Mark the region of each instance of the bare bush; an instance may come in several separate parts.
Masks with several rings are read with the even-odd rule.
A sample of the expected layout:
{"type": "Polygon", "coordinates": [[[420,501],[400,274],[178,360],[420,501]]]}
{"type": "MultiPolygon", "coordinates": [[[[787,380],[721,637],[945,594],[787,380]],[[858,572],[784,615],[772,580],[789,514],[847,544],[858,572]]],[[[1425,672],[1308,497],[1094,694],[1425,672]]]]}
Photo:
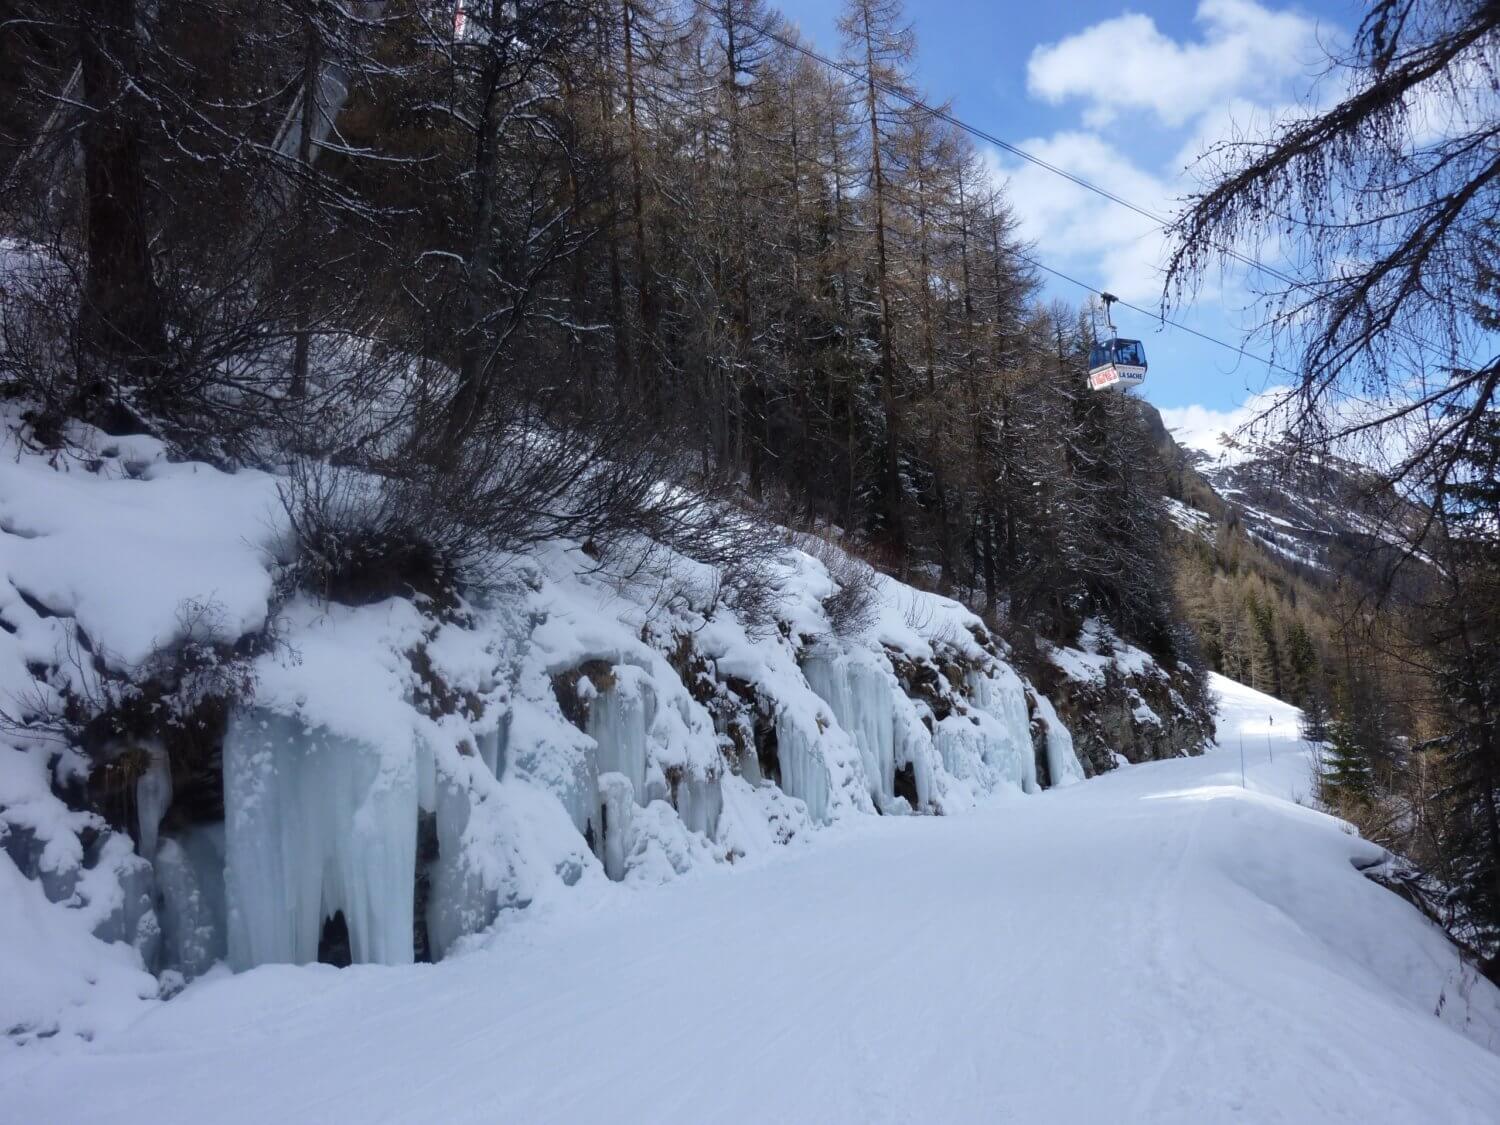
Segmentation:
{"type": "Polygon", "coordinates": [[[316,458],[298,458],[278,489],[293,539],[284,581],[326,600],[355,605],[371,604],[394,596],[418,596],[444,605],[453,603],[459,569],[479,570],[488,556],[477,548],[470,531],[443,508],[427,509],[410,492],[388,478],[316,458]]]}
{"type": "Polygon", "coordinates": [[[880,576],[874,567],[863,560],[818,536],[809,534],[800,538],[801,549],[822,563],[835,585],[835,590],[820,602],[834,636],[844,638],[860,634],[874,623],[878,608],[880,576]]]}
{"type": "MultiPolygon", "coordinates": [[[[743,619],[765,619],[772,611],[777,594],[773,561],[780,547],[761,519],[725,499],[723,483],[697,476],[688,487],[675,436],[624,411],[598,407],[588,416],[551,421],[525,399],[491,403],[484,425],[452,448],[434,448],[444,432],[440,416],[425,415],[420,403],[444,401],[443,385],[420,393],[408,388],[402,400],[419,404],[407,415],[378,420],[379,432],[367,432],[356,418],[325,416],[296,437],[294,446],[311,452],[290,462],[280,496],[295,540],[288,574],[293,584],[327,598],[357,605],[408,593],[450,603],[460,584],[481,587],[494,580],[502,558],[545,541],[572,540],[623,581],[668,572],[673,553],[714,569],[711,589],[673,592],[710,616],[719,603],[730,604],[743,619]]],[[[427,376],[439,385],[452,374],[430,369],[427,376]]]]}
{"type": "MultiPolygon", "coordinates": [[[[657,540],[634,536],[628,549],[617,549],[600,563],[620,585],[654,584],[649,594],[652,609],[688,610],[710,620],[722,609],[730,610],[741,624],[753,632],[773,623],[782,600],[784,569],[778,565],[786,546],[762,518],[728,501],[696,496],[657,540]]],[[[598,544],[591,540],[585,550],[598,554],[598,544]]]]}

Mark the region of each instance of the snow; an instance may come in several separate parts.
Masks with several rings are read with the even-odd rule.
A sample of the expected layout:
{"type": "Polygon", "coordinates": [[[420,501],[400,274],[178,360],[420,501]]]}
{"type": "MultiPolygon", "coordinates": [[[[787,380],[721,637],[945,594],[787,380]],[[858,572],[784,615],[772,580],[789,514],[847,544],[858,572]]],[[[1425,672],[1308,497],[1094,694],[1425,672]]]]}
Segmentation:
{"type": "Polygon", "coordinates": [[[281,523],[275,477],[249,469],[230,475],[203,464],[167,462],[160,444],[145,438],[109,438],[91,431],[79,435],[98,457],[75,454],[54,459],[19,454],[13,425],[7,420],[0,443],[0,527],[7,533],[0,542],[0,572],[12,587],[25,592],[52,613],[74,618],[99,654],[119,668],[138,664],[156,647],[167,645],[184,631],[184,612],[191,603],[213,607],[214,639],[231,640],[264,622],[271,589],[269,566],[281,523]]]}
{"type": "MultiPolygon", "coordinates": [[[[836,586],[824,563],[836,545],[786,550],[774,565],[781,595],[775,619],[751,628],[726,605],[711,569],[652,544],[624,544],[606,567],[575,543],[555,542],[502,562],[497,581],[442,617],[410,597],[350,608],[277,587],[291,553],[275,475],[168,460],[162,443],[72,427],[68,450],[43,454],[17,438],[25,429],[13,411],[3,419],[14,453],[0,469],[0,697],[27,715],[58,714],[69,698],[103,706],[143,678],[169,676],[178,641],[245,643],[247,669],[224,749],[224,822],[204,824],[200,798],[174,809],[174,765],[153,741],[107,749],[145,755],[127,831],[107,831],[100,816],[68,811],[66,791],[82,784],[92,763],[53,734],[14,734],[0,750],[0,832],[12,867],[41,888],[53,921],[86,942],[124,943],[129,992],[144,967],[170,992],[226,961],[235,970],[316,959],[325,920],[342,913],[355,962],[400,965],[413,959],[413,928],[424,922],[435,958],[466,949],[504,918],[573,888],[586,901],[608,882],[653,886],[724,862],[739,862],[872,812],[962,812],[996,791],[1037,790],[1023,684],[977,618],[959,603],[877,576],[874,615],[860,636],[835,636],[821,602],[836,586]],[[902,691],[896,667],[943,667],[944,719],[902,691]],[[729,721],[762,741],[747,752],[726,736],[729,721]],[[911,770],[912,804],[895,794],[898,772],[911,770]],[[760,753],[778,764],[776,784],[760,775],[760,753]]],[[[60,985],[53,1004],[80,1007],[65,1022],[38,999],[16,1017],[0,995],[0,1025],[39,1035],[64,1027],[84,1038],[103,1026],[60,985]]],[[[89,968],[102,996],[114,994],[108,968],[89,968]]],[[[1072,757],[1059,723],[1047,745],[1072,757]]]]}
{"type": "MultiPolygon", "coordinates": [[[[198,980],[167,1005],[122,1001],[118,1019],[89,1043],[60,1036],[0,1055],[0,1101],[13,1121],[107,1120],[128,1123],[307,1121],[716,1121],[1383,1122],[1492,1123],[1500,1086],[1500,996],[1462,966],[1442,936],[1405,903],[1354,869],[1380,853],[1338,821],[1295,803],[1310,791],[1309,759],[1290,706],[1220,679],[1219,748],[1203,757],[1138,765],[1035,798],[999,798],[967,816],[864,818],[803,848],[779,849],[641,894],[608,882],[537,905],[441,964],[399,968],[272,965],[198,980]]],[[[681,856],[656,837],[647,852],[666,864],[681,856]]],[[[747,784],[726,786],[728,820],[747,784]]]]}
{"type": "MultiPolygon", "coordinates": [[[[81,922],[77,912],[58,910],[48,900],[41,883],[25,878],[14,864],[0,859],[0,951],[0,991],[7,1034],[16,1042],[25,1042],[34,1034],[92,1035],[109,1028],[125,1028],[144,1012],[159,990],[155,979],[141,969],[135,951],[127,944],[99,942],[81,922]]],[[[57,1112],[50,1119],[63,1120],[57,1112]]]]}
{"type": "Polygon", "coordinates": [[[1212,542],[1215,534],[1215,522],[1213,517],[1178,500],[1168,497],[1166,501],[1168,515],[1175,525],[1184,531],[1212,542]]]}
{"type": "Polygon", "coordinates": [[[1155,672],[1158,666],[1149,654],[1120,640],[1110,627],[1095,617],[1084,621],[1077,647],[1053,647],[1048,652],[1049,659],[1071,679],[1082,682],[1102,683],[1111,667],[1127,677],[1155,672]]]}
{"type": "MultiPolygon", "coordinates": [[[[836,636],[823,610],[831,546],[803,542],[776,563],[777,618],[752,627],[726,606],[707,567],[649,545],[603,566],[574,543],[551,543],[503,565],[503,581],[441,618],[411,598],[353,608],[271,593],[284,538],[274,475],[167,461],[159,443],[76,430],[74,451],[46,457],[17,446],[0,465],[0,695],[36,713],[98,686],[99,666],[137,674],[185,635],[229,642],[269,625],[224,748],[225,823],[194,823],[160,746],[141,744],[131,836],[65,804],[89,763],[59,740],[8,731],[0,756],[0,1105],[17,1120],[303,1120],[410,1120],[993,1119],[998,1107],[1020,1120],[1215,1119],[1237,1106],[1252,1120],[1317,1105],[1362,1121],[1428,1096],[1455,1121],[1496,1089],[1490,1054],[1499,1025],[1493,990],[1466,977],[1441,939],[1401,902],[1353,872],[1373,851],[1334,822],[1283,800],[1307,794],[1307,766],[1289,710],[1225,681],[1220,754],[1084,784],[1068,730],[966,608],[881,576],[872,620],[857,636],[836,636]],[[313,966],[325,918],[344,914],[355,967],[313,966]],[[1345,1063],[1393,1084],[1384,1102],[1340,1079],[1345,1063]],[[1083,1054],[1087,1081],[1058,1082],[1056,1059],[1083,1054]],[[413,931],[423,921],[435,965],[413,966],[413,931]],[[1053,791],[1039,793],[1035,722],[1053,791]],[[910,768],[917,808],[894,790],[910,768]],[[1240,730],[1247,744],[1246,788],[1238,788],[1240,730]],[[964,814],[876,818],[874,811],[964,814]]],[[[1051,659],[1076,680],[1155,672],[1152,660],[1095,620],[1051,659]]],[[[1159,718],[1137,698],[1137,722],[1159,718]]]]}

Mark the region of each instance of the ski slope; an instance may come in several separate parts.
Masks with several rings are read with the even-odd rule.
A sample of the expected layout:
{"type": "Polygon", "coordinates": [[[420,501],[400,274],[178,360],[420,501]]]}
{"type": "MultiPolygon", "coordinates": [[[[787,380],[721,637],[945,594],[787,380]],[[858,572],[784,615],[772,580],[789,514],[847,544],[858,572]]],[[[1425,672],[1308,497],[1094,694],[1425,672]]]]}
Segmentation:
{"type": "Polygon", "coordinates": [[[875,819],[824,833],[809,847],[572,907],[526,912],[467,955],[401,969],[267,966],[236,976],[212,974],[126,1028],[87,1044],[58,1038],[0,1054],[0,1121],[21,1123],[466,1122],[1495,1122],[1500,1094],[1500,1001],[1494,988],[1465,972],[1444,939],[1405,903],[1357,873],[1350,861],[1379,854],[1333,820],[1294,803],[1309,792],[1309,761],[1291,707],[1222,679],[1219,750],[1206,756],[1133,767],[1037,798],[1000,800],[964,817],[875,819]]]}

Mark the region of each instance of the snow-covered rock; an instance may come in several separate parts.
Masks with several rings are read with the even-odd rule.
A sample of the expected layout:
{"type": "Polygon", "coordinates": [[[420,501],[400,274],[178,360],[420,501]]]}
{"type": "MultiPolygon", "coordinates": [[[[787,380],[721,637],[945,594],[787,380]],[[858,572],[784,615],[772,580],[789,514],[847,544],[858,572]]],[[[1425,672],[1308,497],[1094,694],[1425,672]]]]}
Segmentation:
{"type": "Polygon", "coordinates": [[[1192,676],[1178,676],[1141,649],[1123,642],[1105,622],[1091,618],[1082,629],[1075,647],[1051,647],[1045,655],[1056,674],[1048,684],[1047,698],[1070,732],[1077,755],[1090,775],[1114,769],[1119,760],[1133,763],[1201,753],[1211,742],[1213,726],[1210,700],[1192,697],[1192,676]]]}
{"type": "MultiPolygon", "coordinates": [[[[233,969],[314,961],[335,938],[351,961],[393,964],[452,955],[492,927],[561,895],[608,895],[765,852],[866,814],[962,812],[992,794],[1036,792],[1039,776],[1061,783],[1083,775],[1063,725],[1007,661],[1005,648],[963,605],[880,576],[868,626],[840,637],[822,607],[838,585],[820,560],[789,542],[773,566],[777,596],[771,619],[748,621],[718,594],[712,569],[653,544],[625,544],[603,564],[580,544],[558,542],[501,562],[497,579],[441,608],[412,595],[354,607],[276,591],[289,546],[274,474],[168,462],[159,443],[75,429],[72,448],[46,457],[19,443],[12,418],[0,477],[0,691],[19,718],[0,751],[0,832],[14,901],[72,934],[66,949],[98,944],[97,992],[149,997],[152,972],[174,989],[226,961],[233,969]],[[109,718],[150,687],[167,723],[197,723],[197,742],[140,736],[85,745],[59,717],[70,709],[109,718]],[[190,687],[218,708],[189,714],[176,702],[190,687]],[[1034,711],[1047,730],[1040,772],[1029,734],[1034,711]],[[194,685],[178,682],[190,647],[194,685]]],[[[70,1025],[34,987],[18,1008],[0,994],[0,1024],[37,1033],[70,1025]]],[[[78,975],[52,973],[55,1005],[77,1004],[78,975]]]]}

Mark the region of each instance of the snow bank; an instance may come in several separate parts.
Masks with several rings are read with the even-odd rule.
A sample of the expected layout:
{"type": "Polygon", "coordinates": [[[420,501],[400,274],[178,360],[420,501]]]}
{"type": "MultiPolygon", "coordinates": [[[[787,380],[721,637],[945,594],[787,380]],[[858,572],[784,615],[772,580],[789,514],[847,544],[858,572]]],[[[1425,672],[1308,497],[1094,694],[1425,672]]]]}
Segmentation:
{"type": "MultiPolygon", "coordinates": [[[[26,446],[12,417],[0,478],[0,692],[23,724],[0,750],[0,827],[6,850],[3,903],[42,931],[66,931],[66,964],[28,975],[33,987],[0,990],[0,1024],[30,1034],[89,1028],[90,1019],[62,1019],[86,980],[108,1009],[156,995],[155,973],[169,993],[225,961],[236,970],[317,960],[344,941],[351,961],[391,964],[449,956],[519,911],[661,883],[724,861],[739,862],[866,814],[959,812],[994,794],[1036,792],[1040,773],[1030,735],[1033,711],[1046,727],[1046,775],[1061,785],[1081,775],[1060,721],[1007,663],[1004,648],[963,605],[880,576],[870,623],[858,636],[837,636],[822,605],[838,586],[822,561],[790,543],[775,564],[776,607],[770,620],[746,621],[720,595],[713,570],[652,543],[628,545],[603,564],[577,544],[558,542],[506,561],[491,587],[443,610],[411,597],[352,607],[276,592],[287,537],[274,474],[169,462],[160,443],[74,428],[70,451],[44,456],[26,446]],[[239,647],[246,685],[210,762],[175,760],[164,742],[123,739],[85,754],[47,724],[67,706],[107,706],[103,687],[160,675],[184,643],[239,647]],[[124,782],[95,791],[101,752],[124,782]]],[[[25,966],[49,944],[12,934],[25,966]]]]}

